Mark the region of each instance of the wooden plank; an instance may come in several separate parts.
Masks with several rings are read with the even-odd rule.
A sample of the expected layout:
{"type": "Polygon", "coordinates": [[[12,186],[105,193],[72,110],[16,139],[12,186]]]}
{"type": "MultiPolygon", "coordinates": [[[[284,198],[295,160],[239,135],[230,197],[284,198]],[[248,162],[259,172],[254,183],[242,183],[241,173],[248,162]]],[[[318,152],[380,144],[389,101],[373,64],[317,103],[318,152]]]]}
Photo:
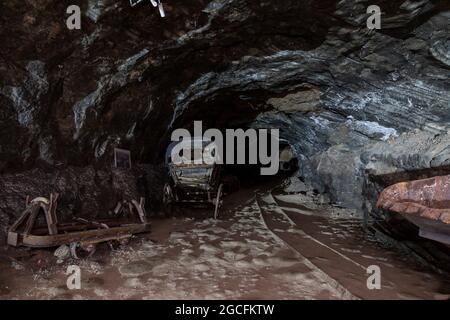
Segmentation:
{"type": "Polygon", "coordinates": [[[31,208],[30,207],[31,214],[30,212],[29,218],[26,225],[24,232],[25,235],[29,234],[32,230],[34,226],[37,216],[40,210],[40,206],[37,204],[33,204],[31,208]]]}
{"type": "Polygon", "coordinates": [[[21,215],[16,221],[10,228],[9,231],[11,232],[15,232],[19,226],[23,223],[30,213],[30,211],[28,207],[27,209],[25,209],[21,215]]]}
{"type": "Polygon", "coordinates": [[[150,224],[131,224],[129,225],[107,229],[100,229],[76,232],[72,233],[43,236],[28,235],[24,235],[22,243],[23,245],[33,247],[52,247],[75,242],[93,241],[98,242],[108,241],[107,239],[116,238],[128,234],[134,234],[148,232],[150,231],[150,224]]]}
{"type": "MultiPolygon", "coordinates": [[[[59,233],[80,231],[84,230],[97,229],[97,228],[91,225],[85,223],[81,223],[77,221],[73,222],[63,223],[58,224],[58,231],[59,233]]],[[[124,219],[104,219],[100,220],[96,220],[97,223],[107,224],[110,228],[130,224],[130,222],[124,219]]],[[[33,235],[45,235],[49,232],[47,227],[38,227],[33,230],[33,235]]]]}
{"type": "Polygon", "coordinates": [[[19,237],[18,233],[9,231],[11,232],[8,232],[7,243],[8,245],[15,246],[15,247],[19,245],[19,240],[18,242],[19,237]]]}
{"type": "Polygon", "coordinates": [[[44,209],[45,213],[46,219],[50,235],[55,235],[58,233],[56,211],[58,194],[52,194],[54,193],[50,194],[50,201],[49,205],[45,211],[44,209]]]}
{"type": "Polygon", "coordinates": [[[122,203],[120,202],[118,202],[114,210],[114,214],[117,215],[120,211],[122,208],[122,203]]]}
{"type": "Polygon", "coordinates": [[[140,220],[142,223],[146,223],[146,218],[144,206],[145,200],[146,199],[142,197],[141,196],[139,204],[136,200],[132,200],[132,204],[133,204],[136,210],[140,220]]]}

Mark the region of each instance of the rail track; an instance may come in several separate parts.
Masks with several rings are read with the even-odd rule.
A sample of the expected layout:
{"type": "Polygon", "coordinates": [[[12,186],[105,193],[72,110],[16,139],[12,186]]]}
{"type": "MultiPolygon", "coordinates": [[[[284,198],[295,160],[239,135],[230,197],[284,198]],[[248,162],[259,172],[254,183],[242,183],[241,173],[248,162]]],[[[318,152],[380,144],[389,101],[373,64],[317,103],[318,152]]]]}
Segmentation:
{"type": "MultiPolygon", "coordinates": [[[[337,292],[341,295],[342,299],[353,300],[358,300],[361,298],[353,294],[338,281],[329,275],[320,268],[310,260],[304,256],[303,256],[301,251],[296,247],[291,245],[291,241],[287,241],[283,235],[280,235],[280,230],[269,226],[271,225],[268,215],[275,211],[284,218],[287,218],[286,222],[292,227],[292,222],[284,212],[274,203],[269,207],[262,205],[261,195],[257,193],[255,201],[258,207],[261,214],[262,220],[267,228],[273,235],[278,241],[282,243],[291,249],[302,261],[302,262],[314,272],[318,278],[322,279],[332,286],[337,292]]],[[[269,192],[266,196],[272,196],[269,192]]]]}
{"type": "MultiPolygon", "coordinates": [[[[307,216],[308,223],[301,225],[299,221],[295,221],[290,217],[303,216],[298,213],[293,214],[296,210],[287,213],[272,191],[261,193],[256,192],[255,201],[261,213],[261,217],[270,232],[298,255],[318,275],[337,290],[341,295],[343,299],[390,299],[413,298],[433,298],[433,290],[425,287],[430,286],[419,271],[406,271],[402,268],[409,266],[392,254],[390,256],[385,254],[387,249],[378,248],[375,244],[363,240],[359,241],[349,237],[351,243],[348,248],[355,248],[355,242],[362,251],[347,249],[343,244],[345,240],[334,242],[331,235],[316,236],[321,232],[308,233],[308,225],[326,223],[326,218],[312,215],[307,216]],[[367,282],[369,276],[367,268],[372,265],[379,265],[382,271],[382,290],[368,289],[367,282]],[[418,279],[418,283],[411,282],[411,278],[418,279]],[[422,292],[420,286],[424,287],[422,292]],[[420,292],[415,292],[418,288],[420,292]]],[[[347,229],[344,225],[343,230],[347,229]]]]}

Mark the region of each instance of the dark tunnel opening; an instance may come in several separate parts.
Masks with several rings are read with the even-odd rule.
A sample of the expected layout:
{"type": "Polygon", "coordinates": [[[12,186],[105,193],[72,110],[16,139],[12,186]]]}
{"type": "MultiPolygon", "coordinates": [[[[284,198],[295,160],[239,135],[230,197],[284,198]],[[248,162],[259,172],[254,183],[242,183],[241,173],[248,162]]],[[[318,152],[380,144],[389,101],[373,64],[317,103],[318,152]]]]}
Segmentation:
{"type": "Polygon", "coordinates": [[[264,91],[254,91],[243,94],[226,92],[217,94],[214,98],[196,103],[191,106],[174,122],[172,129],[163,140],[162,147],[160,151],[160,159],[166,154],[167,148],[170,144],[170,136],[173,131],[180,128],[187,129],[193,137],[195,122],[201,122],[202,134],[209,129],[218,129],[222,134],[224,143],[222,158],[224,175],[233,180],[237,178],[241,186],[254,186],[268,180],[278,180],[282,177],[290,177],[298,168],[298,161],[289,141],[282,136],[283,129],[271,124],[263,127],[255,127],[253,124],[258,115],[273,109],[265,104],[265,97],[269,94],[264,91]],[[277,162],[277,174],[261,175],[261,169],[271,164],[261,164],[260,151],[260,145],[263,141],[267,146],[264,155],[277,162]],[[227,158],[227,144],[232,145],[233,160],[227,158]],[[272,149],[271,139],[276,140],[278,152],[277,157],[272,149]],[[238,154],[243,150],[245,155],[238,165],[238,154]],[[277,129],[277,137],[272,138],[271,133],[272,129],[277,129]],[[232,134],[242,133],[245,137],[241,139],[232,134]],[[267,132],[267,136],[260,136],[260,129],[267,132]],[[227,131],[231,131],[229,138],[227,131]]]}

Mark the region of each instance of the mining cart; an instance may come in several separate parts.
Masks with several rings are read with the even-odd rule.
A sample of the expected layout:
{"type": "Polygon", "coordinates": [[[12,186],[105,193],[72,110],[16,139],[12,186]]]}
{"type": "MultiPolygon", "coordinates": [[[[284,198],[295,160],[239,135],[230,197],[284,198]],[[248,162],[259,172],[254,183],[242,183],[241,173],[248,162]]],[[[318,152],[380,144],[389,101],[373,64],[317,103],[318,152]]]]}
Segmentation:
{"type": "Polygon", "coordinates": [[[218,163],[219,155],[214,153],[215,144],[210,141],[189,139],[181,142],[172,143],[167,149],[165,162],[168,172],[168,182],[164,185],[163,194],[163,203],[165,212],[171,214],[174,205],[184,204],[189,203],[210,205],[214,207],[214,218],[217,218],[219,209],[222,203],[223,189],[223,184],[221,179],[222,165],[218,163]],[[187,155],[182,153],[190,152],[190,157],[188,161],[173,161],[172,156],[172,151],[177,147],[180,151],[180,157],[187,158],[187,155]],[[184,144],[184,149],[180,149],[180,144],[184,144]],[[213,152],[208,152],[210,147],[213,152]]]}

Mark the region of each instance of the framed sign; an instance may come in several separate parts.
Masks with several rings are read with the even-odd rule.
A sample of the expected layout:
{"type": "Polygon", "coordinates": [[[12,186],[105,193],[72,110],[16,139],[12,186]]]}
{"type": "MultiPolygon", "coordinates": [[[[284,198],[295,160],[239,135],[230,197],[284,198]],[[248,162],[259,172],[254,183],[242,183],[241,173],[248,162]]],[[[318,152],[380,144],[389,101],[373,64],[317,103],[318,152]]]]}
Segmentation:
{"type": "Polygon", "coordinates": [[[131,154],[129,150],[114,148],[114,164],[116,168],[123,168],[130,169],[131,167],[131,154]]]}

